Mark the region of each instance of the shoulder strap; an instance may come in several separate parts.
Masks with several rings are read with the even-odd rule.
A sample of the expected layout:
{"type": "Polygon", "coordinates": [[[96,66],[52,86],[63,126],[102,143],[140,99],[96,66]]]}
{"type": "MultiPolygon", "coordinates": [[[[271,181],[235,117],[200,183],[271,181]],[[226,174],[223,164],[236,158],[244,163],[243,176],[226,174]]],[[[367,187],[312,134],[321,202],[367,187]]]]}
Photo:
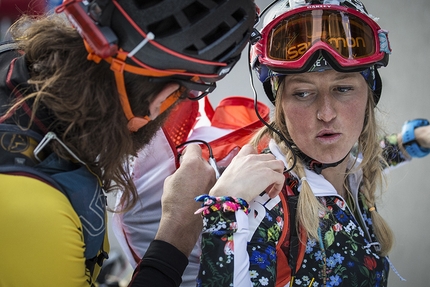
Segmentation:
{"type": "Polygon", "coordinates": [[[33,155],[33,151],[42,138],[42,136],[31,130],[24,130],[15,125],[7,124],[0,124],[0,173],[20,175],[32,177],[40,180],[52,186],[65,194],[65,192],[57,182],[51,177],[45,173],[41,172],[34,168],[37,163],[33,155]]]}
{"type": "Polygon", "coordinates": [[[285,182],[284,187],[280,195],[284,211],[284,227],[276,248],[277,258],[277,273],[276,286],[279,287],[287,285],[291,281],[302,262],[305,250],[306,234],[302,229],[298,234],[296,219],[296,212],[299,194],[297,189],[298,185],[298,180],[289,173],[284,173],[286,179],[285,182]]]}
{"type": "Polygon", "coordinates": [[[18,46],[15,42],[3,42],[5,43],[0,43],[0,53],[1,53],[8,51],[15,50],[19,47],[18,46]]]}

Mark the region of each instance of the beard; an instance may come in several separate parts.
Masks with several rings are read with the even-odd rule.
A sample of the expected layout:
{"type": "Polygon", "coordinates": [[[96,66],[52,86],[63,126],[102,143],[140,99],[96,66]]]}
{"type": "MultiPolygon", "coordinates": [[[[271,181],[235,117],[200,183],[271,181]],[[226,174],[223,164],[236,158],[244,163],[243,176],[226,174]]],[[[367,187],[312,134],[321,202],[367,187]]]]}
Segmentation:
{"type": "Polygon", "coordinates": [[[149,144],[159,130],[163,125],[168,117],[170,113],[170,108],[164,112],[156,117],[155,119],[150,121],[136,132],[132,133],[133,149],[133,156],[136,156],[138,152],[148,144],[149,144]]]}

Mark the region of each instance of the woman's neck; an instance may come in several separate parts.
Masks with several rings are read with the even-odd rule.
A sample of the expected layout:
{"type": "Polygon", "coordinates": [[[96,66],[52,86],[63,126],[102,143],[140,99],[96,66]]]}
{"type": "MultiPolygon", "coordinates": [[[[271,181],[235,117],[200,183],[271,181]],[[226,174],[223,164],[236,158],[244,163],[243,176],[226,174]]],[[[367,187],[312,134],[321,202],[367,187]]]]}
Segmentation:
{"type": "Polygon", "coordinates": [[[345,175],[347,168],[348,161],[346,160],[345,160],[337,166],[324,169],[321,173],[327,181],[329,181],[333,186],[339,195],[345,198],[346,192],[346,190],[344,186],[345,175]]]}

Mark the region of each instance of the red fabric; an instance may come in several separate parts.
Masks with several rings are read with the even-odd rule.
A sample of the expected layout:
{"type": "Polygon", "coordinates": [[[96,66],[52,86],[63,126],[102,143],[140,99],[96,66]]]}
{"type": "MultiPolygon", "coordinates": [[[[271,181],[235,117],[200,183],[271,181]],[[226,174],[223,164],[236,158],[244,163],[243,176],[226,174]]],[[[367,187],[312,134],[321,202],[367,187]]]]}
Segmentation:
{"type": "MultiPolygon", "coordinates": [[[[207,96],[205,99],[205,112],[213,127],[227,129],[233,129],[234,131],[209,143],[213,151],[214,157],[218,161],[226,157],[233,149],[240,148],[250,140],[255,132],[264,125],[262,124],[256,115],[254,107],[254,100],[248,97],[236,96],[232,96],[223,99],[214,110],[207,96]]],[[[168,137],[172,146],[172,150],[176,153],[176,146],[185,142],[196,123],[199,115],[199,107],[198,102],[187,100],[178,104],[171,113],[163,128],[164,132],[168,137]]],[[[268,121],[270,109],[262,103],[258,102],[257,108],[262,118],[268,121]]],[[[203,157],[208,158],[208,150],[206,146],[201,144],[203,157]]]]}
{"type": "Polygon", "coordinates": [[[188,137],[190,132],[194,127],[196,123],[199,112],[199,104],[197,101],[185,100],[180,103],[174,107],[164,125],[163,129],[170,139],[175,147],[181,144],[186,141],[188,137]]]}
{"type": "MultiPolygon", "coordinates": [[[[199,104],[197,101],[185,100],[174,107],[164,125],[162,128],[168,140],[172,150],[174,154],[178,153],[176,147],[186,141],[191,131],[194,127],[197,121],[199,113],[199,104]]],[[[179,162],[177,157],[176,160],[175,165],[179,168],[179,162]]]]}
{"type": "Polygon", "coordinates": [[[205,98],[205,103],[204,107],[205,109],[205,113],[209,120],[212,121],[212,119],[214,115],[215,112],[209,100],[209,98],[207,95],[205,98]]]}
{"type": "MultiPolygon", "coordinates": [[[[263,124],[256,115],[254,107],[254,100],[250,98],[237,96],[232,96],[222,100],[216,108],[211,122],[213,126],[226,129],[234,129],[234,131],[209,143],[213,151],[215,159],[218,161],[224,158],[234,149],[238,147],[241,148],[244,144],[248,143],[256,131],[263,126],[263,124]]],[[[257,108],[262,118],[268,121],[270,109],[262,103],[258,102],[257,108]]],[[[203,153],[207,158],[208,154],[207,148],[203,146],[203,153]]]]}

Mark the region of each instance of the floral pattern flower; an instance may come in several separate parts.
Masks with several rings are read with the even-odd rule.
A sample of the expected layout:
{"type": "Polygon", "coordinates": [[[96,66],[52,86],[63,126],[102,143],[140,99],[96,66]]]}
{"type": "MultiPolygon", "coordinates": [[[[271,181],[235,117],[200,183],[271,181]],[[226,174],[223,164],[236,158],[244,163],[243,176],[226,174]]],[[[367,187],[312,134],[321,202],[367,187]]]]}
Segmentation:
{"type": "MultiPolygon", "coordinates": [[[[304,257],[299,269],[290,285],[291,287],[304,286],[326,287],[337,286],[365,287],[370,286],[387,286],[387,281],[389,266],[386,259],[377,255],[376,250],[369,244],[370,240],[367,234],[373,234],[371,218],[361,196],[358,205],[361,215],[359,219],[355,217],[341,198],[333,196],[324,198],[321,202],[327,206],[326,213],[322,213],[320,222],[322,238],[324,249],[316,239],[307,239],[304,257]]],[[[225,213],[218,211],[205,217],[202,243],[206,248],[202,249],[221,248],[222,250],[214,251],[217,257],[206,257],[202,263],[199,278],[205,280],[198,280],[198,286],[232,286],[233,278],[234,244],[232,235],[237,228],[234,219],[234,213],[225,213]],[[219,240],[219,244],[213,240],[219,240]]],[[[250,276],[253,286],[274,286],[276,279],[276,249],[284,224],[284,212],[280,203],[267,213],[248,245],[248,251],[250,263],[250,276]]]]}

